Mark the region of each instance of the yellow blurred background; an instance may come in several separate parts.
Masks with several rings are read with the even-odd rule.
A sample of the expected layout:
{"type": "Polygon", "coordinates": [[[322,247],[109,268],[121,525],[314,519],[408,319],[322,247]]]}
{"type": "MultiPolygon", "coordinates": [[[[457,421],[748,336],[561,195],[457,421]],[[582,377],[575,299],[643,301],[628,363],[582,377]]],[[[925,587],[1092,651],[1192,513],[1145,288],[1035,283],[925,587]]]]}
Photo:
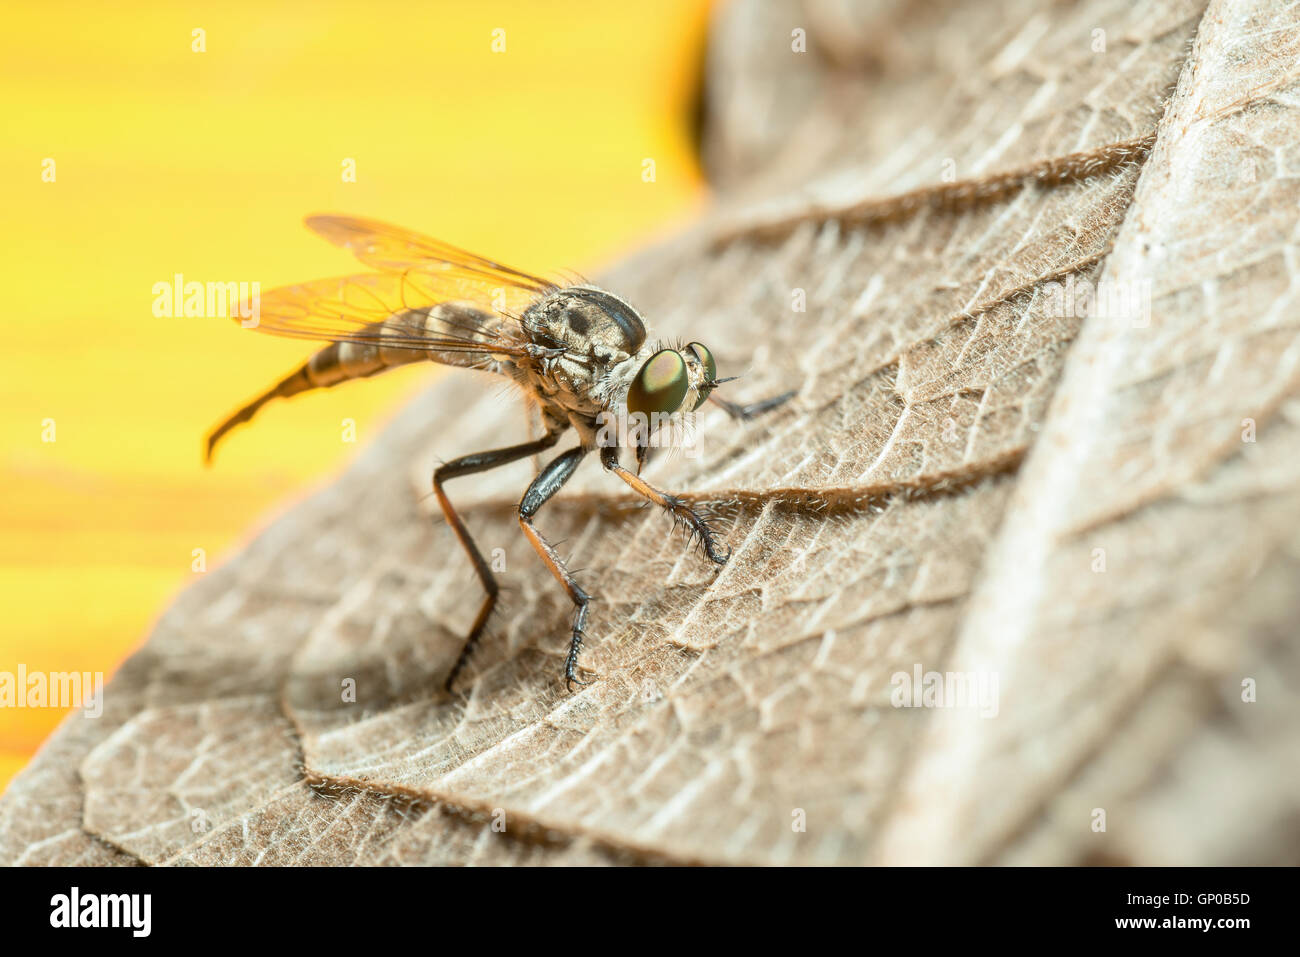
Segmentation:
{"type": "MultiPolygon", "coordinates": [[[[660,0],[654,4],[523,0],[517,2],[122,4],[37,2],[7,6],[0,46],[0,174],[5,242],[1,398],[0,671],[102,671],[107,676],[142,640],[171,597],[193,579],[193,550],[205,549],[209,570],[288,503],[341,469],[404,400],[429,383],[433,367],[419,366],[270,407],[227,441],[211,471],[200,465],[201,439],[214,422],[290,370],[312,346],[243,333],[227,319],[155,318],[152,287],[180,272],[187,280],[261,282],[261,288],[357,270],[351,260],[302,229],[303,215],[329,210],[387,220],[537,272],[570,267],[587,272],[697,212],[705,190],[690,140],[690,114],[708,15],[706,0],[660,0]],[[357,420],[358,444],[344,444],[339,424],[345,417],[357,420]],[[655,160],[655,182],[642,180],[644,159],[655,160]],[[355,182],[343,181],[347,160],[355,162],[355,182]]],[[[0,788],[19,770],[64,715],[56,709],[1,708],[0,788]]]]}

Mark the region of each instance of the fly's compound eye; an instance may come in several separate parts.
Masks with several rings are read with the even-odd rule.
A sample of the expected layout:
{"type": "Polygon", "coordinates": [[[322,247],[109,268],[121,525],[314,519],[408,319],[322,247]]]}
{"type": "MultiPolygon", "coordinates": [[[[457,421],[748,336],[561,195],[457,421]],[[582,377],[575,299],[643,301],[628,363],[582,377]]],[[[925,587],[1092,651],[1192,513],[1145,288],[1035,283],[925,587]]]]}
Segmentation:
{"type": "MultiPolygon", "coordinates": [[[[716,362],[711,352],[702,343],[692,342],[686,347],[700,363],[705,370],[705,383],[713,383],[717,377],[716,362]]],[[[712,390],[707,386],[699,390],[694,409],[698,409],[707,399],[712,390]]]]}
{"type": "Polygon", "coordinates": [[[643,413],[648,419],[653,413],[669,414],[676,411],[681,405],[689,389],[689,383],[685,361],[678,352],[666,348],[654,354],[642,366],[629,388],[627,396],[627,409],[630,414],[643,413]]]}

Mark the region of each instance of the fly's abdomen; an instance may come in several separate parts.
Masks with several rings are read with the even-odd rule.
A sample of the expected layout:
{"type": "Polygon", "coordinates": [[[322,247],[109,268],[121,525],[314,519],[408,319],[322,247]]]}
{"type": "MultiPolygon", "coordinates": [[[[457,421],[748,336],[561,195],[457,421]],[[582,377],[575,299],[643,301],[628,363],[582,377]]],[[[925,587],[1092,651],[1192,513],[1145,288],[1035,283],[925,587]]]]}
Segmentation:
{"type": "MultiPolygon", "coordinates": [[[[433,358],[429,350],[417,348],[399,348],[374,342],[342,341],[332,343],[311,356],[308,361],[276,385],[250,402],[227,419],[210,434],[207,441],[206,457],[210,461],[215,446],[222,437],[237,426],[250,420],[264,405],[276,398],[286,398],[312,389],[328,388],[348,380],[369,377],[392,367],[433,358]]],[[[404,336],[410,337],[410,320],[404,317],[394,317],[363,329],[361,335],[373,334],[377,340],[397,332],[386,327],[401,322],[404,336]]]]}
{"type": "Polygon", "coordinates": [[[392,348],[369,342],[344,341],[333,343],[313,355],[304,366],[312,388],[326,388],[351,379],[368,377],[395,366],[429,359],[428,351],[422,349],[392,348]]]}
{"type": "Polygon", "coordinates": [[[420,361],[483,369],[490,363],[491,346],[497,339],[492,316],[467,304],[444,303],[427,310],[409,310],[361,328],[352,339],[332,343],[317,352],[297,370],[235,413],[214,430],[208,438],[207,457],[210,461],[215,444],[233,428],[249,420],[266,404],[275,398],[286,398],[312,389],[329,388],[349,380],[369,377],[394,367],[420,361]]]}

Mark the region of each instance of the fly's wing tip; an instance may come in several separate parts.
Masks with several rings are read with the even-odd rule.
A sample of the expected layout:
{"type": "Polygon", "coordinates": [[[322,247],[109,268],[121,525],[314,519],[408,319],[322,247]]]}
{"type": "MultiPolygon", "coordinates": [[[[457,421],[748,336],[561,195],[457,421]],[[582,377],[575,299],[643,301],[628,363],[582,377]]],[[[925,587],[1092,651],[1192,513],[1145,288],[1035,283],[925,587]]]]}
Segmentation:
{"type": "Polygon", "coordinates": [[[337,231],[333,224],[339,217],[330,214],[316,213],[304,217],[303,224],[308,230],[334,245],[338,245],[340,241],[337,235],[337,231]]]}
{"type": "Polygon", "coordinates": [[[355,234],[362,221],[352,217],[337,214],[323,213],[315,213],[304,217],[303,224],[309,230],[332,244],[346,249],[349,242],[355,239],[355,234]]]}

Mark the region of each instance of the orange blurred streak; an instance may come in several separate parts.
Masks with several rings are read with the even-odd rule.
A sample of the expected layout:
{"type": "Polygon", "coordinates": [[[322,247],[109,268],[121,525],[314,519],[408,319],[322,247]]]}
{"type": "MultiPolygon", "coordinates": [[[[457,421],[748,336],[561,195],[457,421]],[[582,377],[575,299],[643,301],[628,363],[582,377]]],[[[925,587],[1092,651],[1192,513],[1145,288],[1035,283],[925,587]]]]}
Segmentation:
{"type": "MultiPolygon", "coordinates": [[[[200,440],[212,423],[302,359],[303,344],[244,336],[226,320],[154,318],[152,286],[178,273],[199,281],[259,281],[263,287],[351,270],[348,260],[301,230],[301,216],[325,209],[387,219],[536,271],[592,267],[697,209],[703,190],[686,122],[707,15],[706,0],[627,5],[592,1],[544,3],[197,5],[42,4],[8,9],[0,45],[0,180],[6,184],[6,299],[2,364],[0,591],[8,623],[0,636],[0,671],[112,671],[142,638],[170,596],[192,578],[191,550],[205,548],[210,569],[269,508],[338,470],[357,448],[340,442],[339,422],[352,417],[364,444],[398,403],[428,382],[429,371],[414,369],[267,410],[254,427],[233,435],[212,472],[199,466],[200,440]],[[357,183],[342,182],[346,158],[356,161],[357,183]],[[656,162],[656,182],[641,179],[645,157],[656,162]],[[206,53],[192,50],[195,28],[205,30],[206,53]],[[55,182],[41,181],[46,158],[55,160],[55,182]],[[41,441],[44,420],[54,420],[55,442],[41,441]],[[505,52],[492,52],[495,29],[504,29],[505,52]]],[[[0,787],[7,783],[64,714],[55,709],[2,709],[0,713],[0,787]]]]}

